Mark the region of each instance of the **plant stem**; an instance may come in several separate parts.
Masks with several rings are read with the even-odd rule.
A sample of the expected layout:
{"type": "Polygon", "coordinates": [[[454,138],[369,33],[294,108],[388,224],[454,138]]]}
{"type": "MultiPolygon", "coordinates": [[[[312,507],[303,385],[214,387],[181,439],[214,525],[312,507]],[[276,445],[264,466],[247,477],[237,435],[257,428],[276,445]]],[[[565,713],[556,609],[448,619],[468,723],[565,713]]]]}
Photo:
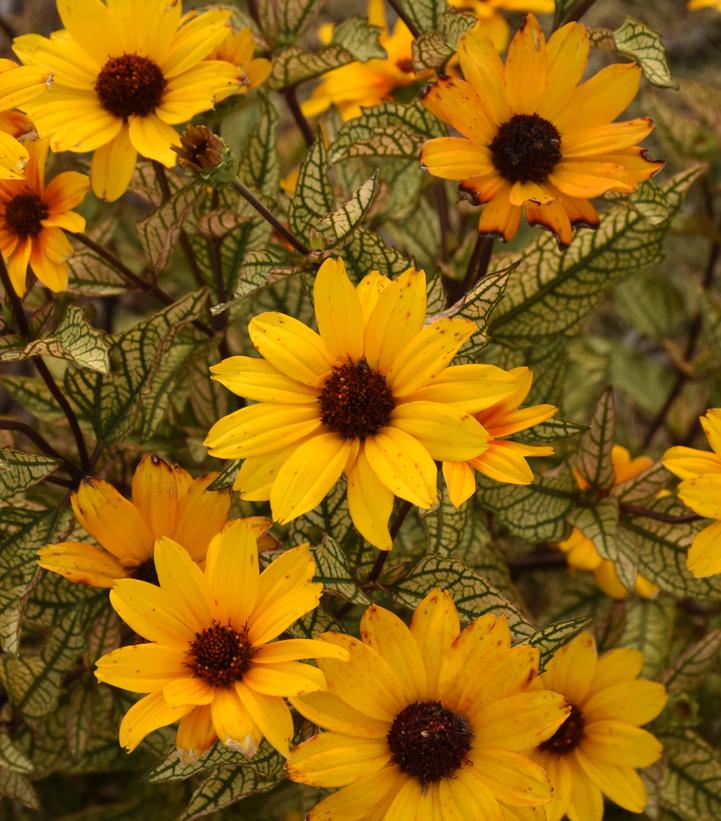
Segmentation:
{"type": "Polygon", "coordinates": [[[388,0],[389,6],[394,10],[397,15],[405,24],[415,39],[417,39],[421,35],[419,31],[404,9],[401,6],[398,0],[388,0]]]}
{"type": "MultiPolygon", "coordinates": [[[[172,305],[175,301],[171,296],[154,283],[144,280],[132,271],[117,257],[111,252],[101,246],[85,234],[77,233],[71,235],[103,259],[117,271],[128,284],[145,292],[167,305],[172,305]]],[[[192,324],[208,336],[214,336],[212,329],[203,323],[196,320],[192,324]]]]}
{"type": "Polygon", "coordinates": [[[296,124],[301,132],[306,143],[310,147],[313,143],[315,138],[313,130],[304,115],[297,99],[295,85],[282,90],[282,94],[287,104],[291,114],[296,124]]]}
{"type": "MultiPolygon", "coordinates": [[[[194,281],[198,287],[205,287],[205,282],[187,233],[181,227],[179,235],[179,243],[189,265],[194,281]]],[[[164,165],[154,159],[152,162],[158,184],[161,191],[163,205],[171,198],[172,194],[164,165]]]]}
{"type": "Polygon", "coordinates": [[[284,239],[296,250],[305,256],[310,254],[311,250],[288,230],[249,190],[238,181],[233,181],[234,190],[248,202],[274,229],[284,239]]]}
{"type": "Polygon", "coordinates": [[[16,431],[22,434],[34,443],[44,454],[61,462],[65,470],[77,480],[81,478],[83,474],[79,467],[61,454],[36,430],[29,425],[9,418],[0,418],[0,430],[16,431]]]}
{"type": "MultiPolygon", "coordinates": [[[[65,415],[75,440],[83,472],[87,472],[89,468],[89,458],[85,441],[76,416],[68,401],[55,381],[47,366],[41,357],[31,357],[31,361],[51,394],[65,415]]],[[[0,279],[6,291],[16,326],[20,334],[24,339],[29,341],[31,337],[29,325],[21,301],[15,291],[10,279],[4,260],[0,254],[0,279]]]]}

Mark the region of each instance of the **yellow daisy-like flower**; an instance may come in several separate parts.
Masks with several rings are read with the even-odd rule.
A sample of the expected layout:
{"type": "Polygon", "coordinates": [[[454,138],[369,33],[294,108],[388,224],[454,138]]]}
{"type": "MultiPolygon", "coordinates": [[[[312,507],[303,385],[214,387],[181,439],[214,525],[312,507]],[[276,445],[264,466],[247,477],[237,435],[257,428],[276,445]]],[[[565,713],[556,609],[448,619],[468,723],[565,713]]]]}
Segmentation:
{"type": "Polygon", "coordinates": [[[224,93],[218,93],[218,100],[233,94],[243,94],[265,82],[272,70],[272,64],[267,58],[253,58],[255,46],[251,29],[241,29],[236,32],[231,30],[222,42],[212,50],[206,59],[225,62],[236,66],[240,71],[241,85],[231,87],[224,93]]]}
{"type": "Polygon", "coordinates": [[[504,370],[488,365],[447,366],[475,329],[473,321],[448,317],[424,326],[426,314],[426,281],[424,273],[411,268],[392,281],[375,270],[354,287],[341,259],[328,259],[321,266],[314,283],[315,313],[319,334],[289,315],[272,312],[259,315],[249,323],[250,338],[263,359],[242,356],[229,358],[212,368],[213,377],[234,392],[257,402],[226,416],[212,427],[205,442],[214,457],[245,460],[234,484],[244,500],[270,500],[274,519],[284,524],[316,507],[344,472],[347,477],[350,515],[356,527],[371,544],[386,551],[393,545],[387,525],[395,495],[423,508],[430,508],[437,500],[437,470],[433,460],[463,460],[475,457],[485,449],[489,435],[472,415],[513,392],[516,380],[504,370]]]}
{"type": "Polygon", "coordinates": [[[484,203],[478,231],[510,240],[516,233],[524,210],[529,223],[545,225],[565,246],[571,242],[573,225],[598,226],[598,215],[589,200],[610,191],[631,193],[664,165],[649,161],[637,143],[648,135],[654,126],[648,117],[617,123],[611,122],[628,107],[639,86],[641,71],[635,64],[611,65],[580,85],[589,53],[588,32],[582,24],[570,23],[556,31],[547,42],[535,17],[530,14],[510,45],[505,67],[491,41],[477,28],[464,35],[458,50],[465,80],[442,75],[424,91],[423,103],[430,111],[463,135],[428,140],[421,151],[421,162],[432,175],[461,182],[460,187],[477,204],[484,203]]]}
{"type": "Polygon", "coordinates": [[[302,111],[307,116],[313,116],[324,112],[332,105],[336,105],[344,121],[359,116],[362,107],[374,106],[389,98],[394,89],[408,86],[428,76],[428,72],[417,74],[413,70],[412,57],[413,36],[404,23],[398,19],[391,34],[387,25],[384,0],[369,0],[368,22],[383,29],[378,41],[386,49],[387,57],[383,59],[374,59],[364,62],[354,62],[340,67],[325,74],[311,95],[302,105],[302,111]]]}
{"type": "Polygon", "coordinates": [[[527,367],[517,367],[509,372],[516,381],[516,387],[511,394],[482,411],[474,415],[490,436],[486,448],[478,457],[462,462],[443,462],[443,471],[452,504],[459,506],[475,493],[476,485],[474,469],[496,481],[513,484],[529,484],[533,482],[533,472],[525,459],[529,457],[550,455],[554,452],[552,446],[535,446],[505,438],[515,433],[531,428],[553,416],[558,410],[554,405],[544,404],[524,408],[520,407],[530,392],[533,380],[533,373],[527,367]]]}
{"type": "Polygon", "coordinates": [[[491,40],[498,51],[503,51],[508,43],[510,32],[510,28],[506,19],[501,11],[552,13],[554,9],[554,0],[448,0],[449,6],[463,12],[471,12],[478,18],[480,30],[491,40]]]}
{"type": "Polygon", "coordinates": [[[127,190],[139,154],[172,168],[177,158],[171,147],[180,143],[174,125],[187,121],[200,112],[212,108],[216,100],[240,84],[239,69],[223,60],[208,61],[206,57],[228,34],[229,11],[212,10],[182,19],[182,3],[165,0],[108,0],[107,5],[99,0],[57,0],[58,11],[65,28],[48,38],[30,33],[14,40],[14,50],[24,63],[49,69],[55,74],[51,90],[21,107],[30,115],[41,136],[50,138],[52,151],[93,152],[91,175],[93,190],[99,197],[114,201],[127,190]]]}
{"type": "Polygon", "coordinates": [[[563,694],[571,705],[571,713],[552,737],[537,747],[532,758],[546,770],[553,786],[553,800],[546,808],[548,821],[559,821],[565,814],[573,821],[601,821],[603,814],[603,795],[630,812],[642,813],[647,803],[646,790],[635,768],[650,766],[661,757],[662,747],[655,737],[640,727],[658,716],[666,704],[667,696],[663,684],[638,679],[644,658],[638,650],[625,648],[615,649],[598,656],[593,635],[584,632],[555,654],[533,686],[542,687],[563,694]]]}
{"type": "Polygon", "coordinates": [[[217,740],[247,756],[254,755],[263,737],[282,754],[288,756],[294,721],[283,697],[294,697],[325,688],[324,672],[298,660],[321,657],[342,660],[349,656],[344,649],[317,639],[275,640],[299,618],[317,607],[323,585],[311,582],[315,568],[308,544],[287,551],[259,573],[257,535],[248,524],[237,520],[211,541],[204,573],[182,547],[168,537],[157,541],[154,557],[160,587],[135,579],[121,579],[110,593],[111,603],[124,622],[151,643],[124,647],[107,654],[97,662],[96,678],[100,681],[137,693],[148,693],[124,715],[119,734],[121,745],[131,752],[149,732],[180,720],[175,743],[183,760],[193,761],[217,740]]]}
{"type": "Polygon", "coordinates": [[[73,247],[63,231],[82,232],[85,226],[85,219],[72,210],[81,203],[88,189],[88,177],[73,171],[60,173],[45,186],[45,167],[48,150],[48,140],[26,141],[25,146],[28,153],[28,160],[23,179],[0,180],[0,248],[15,291],[21,297],[26,293],[28,265],[39,280],[54,292],[67,290],[68,280],[68,260],[73,254],[73,247]]]}
{"type": "MultiPolygon", "coordinates": [[[[183,468],[156,456],[146,455],[140,462],[132,478],[132,501],[123,497],[114,486],[98,478],[84,478],[76,493],[71,494],[71,501],[77,521],[101,547],[79,542],[66,542],[47,545],[39,550],[39,564],[46,569],[64,576],[71,581],[98,587],[112,587],[117,579],[129,577],[150,580],[154,579],[153,552],[155,541],[163,537],[170,537],[182,545],[197,563],[204,561],[209,542],[225,525],[230,510],[231,498],[228,492],[213,492],[206,490],[218,473],[209,473],[194,480],[183,468]]],[[[248,519],[259,535],[268,530],[271,523],[266,519],[248,519]]]]}
{"type": "Polygon", "coordinates": [[[700,421],[711,448],[711,452],[680,446],[673,447],[667,450],[662,459],[664,467],[682,480],[679,486],[678,494],[683,503],[701,516],[716,520],[696,535],[687,557],[687,567],[696,578],[703,578],[721,573],[721,407],[708,410],[700,421]]]}
{"type": "MultiPolygon", "coordinates": [[[[578,528],[574,528],[568,538],[554,545],[565,553],[569,567],[577,570],[592,571],[598,584],[606,595],[616,599],[624,599],[630,593],[619,578],[614,563],[601,557],[593,542],[578,528]]],[[[614,486],[634,478],[652,465],[654,461],[645,455],[632,459],[628,450],[620,445],[614,445],[611,454],[614,476],[614,486]]],[[[659,588],[639,573],[634,584],[634,589],[637,594],[645,598],[654,598],[658,593],[659,588]]],[[[576,471],[573,472],[580,490],[586,490],[589,486],[585,479],[576,471]]]]}
{"type": "Polygon", "coordinates": [[[486,614],[461,631],[458,614],[449,594],[438,589],[431,591],[416,609],[409,629],[395,614],[373,604],[364,614],[360,626],[362,642],[346,634],[326,633],[325,640],[349,651],[349,662],[321,659],[318,663],[326,678],[328,691],[290,699],[297,711],[327,731],[297,746],[287,763],[290,779],[314,786],[343,788],[317,805],[308,817],[314,821],[360,821],[364,819],[501,819],[506,804],[511,812],[548,804],[552,794],[544,771],[529,760],[525,752],[551,737],[571,712],[564,697],[551,691],[529,691],[529,685],[538,672],[539,652],[530,646],[513,646],[506,619],[486,614]]]}

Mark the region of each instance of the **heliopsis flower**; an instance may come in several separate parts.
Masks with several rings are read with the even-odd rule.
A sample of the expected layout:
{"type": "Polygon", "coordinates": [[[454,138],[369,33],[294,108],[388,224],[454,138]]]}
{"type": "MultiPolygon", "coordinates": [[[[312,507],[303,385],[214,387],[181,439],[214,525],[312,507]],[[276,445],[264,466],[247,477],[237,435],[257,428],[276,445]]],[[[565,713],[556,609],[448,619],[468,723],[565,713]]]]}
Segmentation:
{"type": "Polygon", "coordinates": [[[253,58],[255,46],[251,29],[241,29],[237,31],[229,31],[224,40],[212,50],[206,59],[226,62],[236,66],[240,71],[240,84],[232,86],[225,92],[218,93],[218,100],[235,93],[242,94],[262,84],[271,73],[272,65],[270,61],[264,58],[253,58]]]}
{"type": "Polygon", "coordinates": [[[687,557],[687,567],[696,578],[703,578],[721,573],[721,408],[708,409],[700,421],[712,450],[711,452],[680,446],[673,447],[667,450],[662,459],[664,467],[682,480],[679,486],[678,494],[683,503],[701,516],[717,520],[696,534],[687,557]]]}
{"type": "MultiPolygon", "coordinates": [[[[83,478],[76,492],[71,495],[71,502],[77,521],[100,546],[79,542],[67,542],[47,545],[40,550],[39,564],[46,569],[62,575],[71,581],[99,587],[112,587],[117,579],[128,577],[149,580],[154,580],[153,550],[156,539],[170,537],[182,545],[197,563],[204,561],[208,544],[226,522],[231,503],[230,493],[206,490],[218,473],[209,473],[194,480],[183,468],[156,456],[146,455],[140,462],[132,478],[132,501],[123,497],[113,485],[94,477],[83,478]]],[[[249,520],[260,536],[270,527],[268,520],[259,518],[249,520]]]]}
{"type": "MultiPolygon", "coordinates": [[[[575,570],[592,571],[598,584],[606,595],[616,599],[626,598],[629,592],[618,576],[614,563],[601,557],[592,540],[583,534],[581,530],[574,527],[569,537],[554,545],[565,553],[569,567],[575,570]]],[[[650,467],[654,461],[648,457],[643,456],[632,459],[628,450],[621,446],[613,445],[611,456],[614,476],[613,487],[634,478],[650,467]]],[[[634,589],[637,594],[645,598],[653,598],[658,594],[658,588],[639,573],[635,578],[634,589]]],[[[574,471],[576,482],[581,490],[588,490],[589,484],[578,472],[574,471]]]]}
{"type": "Polygon", "coordinates": [[[415,610],[410,629],[395,614],[373,604],[361,618],[361,641],[345,634],[323,633],[325,640],[349,651],[349,662],[321,659],[317,662],[326,677],[327,691],[294,698],[290,702],[303,715],[326,731],[295,747],[287,764],[290,779],[318,787],[343,787],[316,806],[308,819],[393,819],[501,818],[502,806],[529,808],[547,804],[552,796],[545,773],[523,753],[551,737],[571,711],[564,697],[554,692],[527,689],[538,671],[539,650],[522,644],[513,647],[506,619],[486,614],[461,631],[458,614],[449,593],[437,589],[430,592],[415,610]]]}
{"type": "Polygon", "coordinates": [[[50,138],[52,151],[93,152],[91,175],[93,190],[100,197],[114,201],[126,191],[134,170],[138,153],[171,168],[177,158],[171,147],[179,143],[175,126],[212,107],[217,100],[240,83],[238,68],[221,60],[209,61],[205,57],[227,37],[230,12],[218,9],[182,18],[182,3],[165,0],[111,0],[107,6],[100,0],[57,0],[58,11],[65,28],[48,39],[36,34],[23,35],[14,41],[14,50],[24,63],[49,69],[55,74],[51,90],[21,107],[30,115],[41,136],[50,138]]]}
{"type": "Polygon", "coordinates": [[[8,59],[0,59],[0,180],[11,179],[22,179],[29,156],[27,148],[15,138],[30,132],[29,120],[19,112],[12,110],[45,92],[52,80],[51,74],[44,68],[20,66],[8,59]]]}
{"type": "Polygon", "coordinates": [[[466,460],[483,452],[489,435],[472,415],[511,393],[516,383],[509,373],[489,365],[447,366],[475,329],[473,321],[448,317],[424,326],[426,310],[426,281],[424,273],[411,268],[392,281],[376,271],[367,275],[355,289],[341,259],[327,259],[321,267],[314,282],[315,313],[319,334],[291,316],[273,312],[261,314],[250,322],[248,335],[263,359],[241,356],[228,358],[212,368],[213,377],[235,393],[257,402],[226,416],[212,427],[205,442],[214,457],[245,460],[234,483],[242,498],[252,501],[270,500],[273,518],[284,524],[316,507],[344,472],[348,480],[348,500],[351,519],[365,538],[380,549],[391,549],[392,542],[387,525],[395,495],[423,508],[430,508],[437,500],[437,470],[433,460],[466,460]]]}
{"type": "Polygon", "coordinates": [[[571,706],[571,713],[552,737],[537,747],[532,757],[547,771],[554,791],[552,803],[546,807],[548,821],[559,821],[566,814],[574,821],[601,821],[603,814],[603,795],[630,812],[642,813],[647,803],[646,790],[635,768],[650,766],[659,759],[663,748],[653,735],[640,727],[658,716],[667,701],[665,689],[660,683],[638,679],[644,658],[638,650],[620,647],[598,657],[593,635],[583,632],[556,653],[532,687],[542,687],[564,695],[571,706]]]}
{"type": "Polygon", "coordinates": [[[48,140],[34,140],[24,143],[29,157],[22,179],[0,180],[0,247],[15,291],[21,297],[25,295],[28,265],[34,274],[46,287],[55,292],[66,290],[68,282],[68,259],[73,255],[73,247],[63,231],[82,232],[85,226],[85,219],[72,210],[83,200],[88,188],[88,176],[73,171],[61,172],[45,186],[45,167],[48,150],[48,140]]]}
{"type": "Polygon", "coordinates": [[[474,469],[496,481],[514,484],[529,484],[533,482],[533,472],[525,459],[529,457],[551,455],[554,449],[549,446],[535,446],[505,438],[512,434],[534,427],[554,415],[558,410],[554,405],[546,404],[520,408],[532,387],[533,375],[529,368],[519,366],[509,372],[516,381],[516,387],[510,395],[474,415],[490,436],[485,451],[472,459],[461,462],[443,462],[443,471],[452,504],[458,506],[467,500],[476,491],[474,469]]]}
{"type": "Polygon", "coordinates": [[[652,120],[644,117],[620,123],[611,122],[627,108],[639,87],[641,71],[636,64],[614,64],[579,85],[586,67],[589,48],[588,32],[582,24],[570,23],[556,31],[547,42],[536,19],[530,14],[510,45],[505,67],[490,40],[478,28],[467,33],[459,44],[459,57],[465,80],[442,75],[424,91],[423,102],[429,110],[463,135],[428,140],[421,151],[421,162],[433,176],[461,181],[460,188],[478,204],[486,203],[480,216],[479,231],[509,240],[517,233],[523,209],[530,224],[544,224],[566,246],[571,240],[573,226],[577,224],[598,225],[598,215],[589,200],[610,191],[631,193],[664,165],[649,161],[637,145],[653,128],[652,120]]]}
{"type": "Polygon", "coordinates": [[[120,744],[130,752],[152,731],[180,720],[175,742],[183,760],[193,761],[217,740],[249,757],[254,755],[263,737],[282,754],[287,756],[294,723],[284,697],[294,697],[325,688],[324,672],[298,660],[323,657],[340,660],[348,657],[344,649],[318,639],[275,640],[296,621],[317,606],[323,585],[311,582],[315,568],[308,544],[286,551],[259,574],[257,535],[247,523],[235,521],[210,543],[204,573],[188,552],[169,537],[156,542],[154,557],[159,587],[137,579],[121,579],[110,593],[111,604],[123,620],[150,643],[123,647],[103,656],[97,663],[97,680],[135,693],[147,693],[124,715],[119,732],[120,744]]]}
{"type": "Polygon", "coordinates": [[[479,29],[491,40],[498,51],[503,51],[507,45],[510,34],[510,28],[502,11],[549,13],[554,11],[554,0],[448,0],[450,7],[463,12],[470,12],[477,16],[479,29]]]}
{"type": "Polygon", "coordinates": [[[383,59],[374,59],[364,62],[353,62],[330,71],[324,75],[312,94],[302,105],[302,111],[307,116],[313,116],[324,112],[332,105],[336,105],[344,121],[359,116],[362,107],[374,106],[388,99],[395,89],[408,86],[428,76],[428,72],[419,75],[413,70],[412,55],[413,36],[405,24],[398,19],[391,34],[388,28],[384,0],[369,0],[368,21],[383,30],[378,40],[388,55],[383,59]]]}

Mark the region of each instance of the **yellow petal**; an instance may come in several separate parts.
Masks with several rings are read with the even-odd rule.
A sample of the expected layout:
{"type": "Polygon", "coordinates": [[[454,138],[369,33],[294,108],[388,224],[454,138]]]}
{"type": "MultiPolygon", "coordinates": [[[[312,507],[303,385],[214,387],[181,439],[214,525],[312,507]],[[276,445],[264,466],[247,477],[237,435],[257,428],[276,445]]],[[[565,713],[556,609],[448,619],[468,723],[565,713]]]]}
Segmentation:
{"type": "Polygon", "coordinates": [[[477,456],[487,448],[488,434],[479,422],[471,415],[456,408],[436,402],[419,401],[401,403],[392,412],[390,425],[410,435],[424,446],[434,460],[462,461],[477,456]]]}
{"type": "Polygon", "coordinates": [[[155,730],[173,723],[194,709],[193,705],[186,705],[179,707],[171,707],[164,700],[160,692],[156,692],[142,698],[128,710],[121,722],[119,732],[119,742],[128,752],[132,752],[147,735],[155,730]]]}
{"type": "Polygon", "coordinates": [[[335,358],[357,362],[364,356],[363,338],[364,332],[362,311],[358,296],[346,272],[344,262],[340,259],[327,258],[317,272],[314,284],[314,308],[320,335],[329,353],[335,358]]]}
{"type": "Polygon", "coordinates": [[[351,447],[351,441],[342,438],[334,432],[320,433],[298,447],[295,451],[283,464],[272,487],[270,500],[274,519],[283,525],[316,507],[333,487],[338,480],[347,462],[351,447]]]}
{"type": "Polygon", "coordinates": [[[95,478],[85,478],[81,482],[76,493],[71,496],[71,501],[76,517],[85,530],[107,550],[125,565],[138,565],[152,556],[153,540],[149,529],[135,506],[121,495],[113,486],[103,480],[95,478]]]}
{"type": "Polygon", "coordinates": [[[391,550],[392,541],[388,527],[388,521],[393,507],[394,495],[380,480],[372,469],[365,452],[365,448],[361,447],[353,467],[347,471],[348,484],[347,489],[349,510],[353,523],[363,537],[380,550],[391,550]]]}
{"type": "Polygon", "coordinates": [[[115,580],[125,577],[129,571],[107,552],[92,545],[76,542],[63,542],[42,547],[39,551],[38,564],[45,569],[61,575],[73,582],[98,587],[112,588],[115,580]]]}
{"type": "Polygon", "coordinates": [[[314,737],[295,748],[288,761],[289,776],[292,780],[313,786],[336,787],[344,786],[372,773],[378,772],[390,759],[390,751],[386,740],[353,737],[327,731],[314,737]]]}
{"type": "Polygon", "coordinates": [[[449,593],[435,588],[419,603],[414,612],[410,629],[424,663],[426,671],[426,686],[425,695],[426,699],[435,699],[437,696],[442,665],[449,648],[460,632],[460,622],[456,608],[449,593]]]}
{"type": "Polygon", "coordinates": [[[136,693],[144,693],[160,691],[167,684],[175,679],[187,676],[189,672],[186,662],[188,653],[175,648],[150,643],[123,647],[110,652],[98,660],[95,674],[98,681],[136,693]]]}

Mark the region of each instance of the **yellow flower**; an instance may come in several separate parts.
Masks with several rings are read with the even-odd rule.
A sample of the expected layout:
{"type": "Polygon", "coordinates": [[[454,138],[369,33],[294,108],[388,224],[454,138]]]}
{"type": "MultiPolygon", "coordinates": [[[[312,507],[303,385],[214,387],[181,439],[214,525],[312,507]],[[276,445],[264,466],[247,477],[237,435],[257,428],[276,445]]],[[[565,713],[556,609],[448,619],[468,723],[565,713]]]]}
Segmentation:
{"type": "MultiPolygon", "coordinates": [[[[619,578],[614,563],[601,557],[593,542],[582,533],[578,528],[574,528],[568,538],[554,545],[565,553],[569,567],[578,570],[592,571],[598,584],[606,595],[616,599],[625,599],[629,592],[619,578]]],[[[645,455],[632,460],[627,448],[614,444],[611,454],[614,474],[614,486],[634,478],[652,465],[654,461],[645,455]]],[[[658,592],[658,587],[640,574],[635,579],[634,589],[637,594],[645,598],[654,598],[658,592]]],[[[585,490],[590,486],[578,472],[573,471],[580,490],[585,490]]]]}
{"type": "Polygon", "coordinates": [[[51,73],[43,68],[20,66],[8,59],[0,59],[0,180],[11,179],[22,179],[29,156],[27,148],[15,138],[31,130],[29,121],[21,113],[11,110],[29,101],[45,92],[52,80],[51,73]]]}
{"type": "Polygon", "coordinates": [[[630,193],[662,167],[662,163],[650,162],[636,143],[648,135],[654,126],[649,117],[613,124],[635,96],[642,72],[635,64],[613,64],[578,86],[586,67],[589,48],[588,34],[583,24],[571,23],[554,32],[547,44],[536,18],[530,14],[510,45],[505,67],[491,41],[476,29],[465,34],[458,52],[465,79],[441,76],[425,90],[423,101],[428,109],[463,135],[428,140],[422,149],[421,162],[433,176],[461,181],[460,188],[478,204],[487,202],[480,216],[479,231],[509,240],[517,233],[523,209],[530,224],[541,224],[550,229],[564,246],[570,243],[574,224],[598,225],[598,216],[589,199],[611,191],[630,193]]]}
{"type": "MultiPolygon", "coordinates": [[[[154,578],[153,549],[156,539],[169,537],[180,543],[197,563],[204,561],[209,542],[223,528],[230,510],[231,500],[228,492],[213,492],[206,490],[218,473],[209,473],[194,480],[183,468],[155,456],[146,455],[140,462],[132,478],[132,501],[122,496],[114,486],[98,478],[85,478],[70,498],[77,521],[101,547],[79,542],[67,542],[41,547],[39,564],[46,569],[62,575],[74,582],[100,587],[112,587],[116,579],[128,577],[150,580],[154,578]]],[[[269,520],[259,518],[249,520],[260,536],[270,527],[269,520]]]]}
{"type": "Polygon", "coordinates": [[[525,752],[552,736],[571,711],[563,696],[547,691],[529,691],[529,684],[538,672],[538,650],[529,646],[513,646],[506,619],[486,614],[461,631],[458,614],[449,594],[438,589],[431,591],[415,610],[410,629],[394,614],[373,604],[360,621],[362,642],[344,634],[323,634],[326,640],[349,651],[349,662],[320,659],[319,666],[325,674],[328,691],[290,699],[297,711],[326,731],[297,746],[287,763],[290,779],[314,786],[344,788],[319,803],[308,817],[313,821],[353,821],[363,819],[497,819],[508,805],[511,812],[548,804],[552,794],[543,770],[530,762],[525,752]]]}
{"type": "Polygon", "coordinates": [[[684,504],[703,517],[717,520],[697,534],[687,556],[687,568],[698,579],[721,573],[721,408],[707,410],[706,415],[699,418],[713,452],[679,446],[668,449],[662,459],[665,468],[682,479],[678,494],[684,504]]]}
{"type": "Polygon", "coordinates": [[[172,168],[177,158],[171,147],[180,143],[174,125],[188,121],[198,113],[212,108],[216,100],[239,84],[239,70],[229,63],[204,59],[227,36],[230,11],[214,10],[182,19],[182,3],[165,0],[108,0],[107,6],[100,0],[57,0],[58,11],[65,28],[48,39],[34,33],[17,38],[13,48],[23,62],[54,71],[54,86],[42,96],[21,106],[31,117],[42,137],[50,137],[52,151],[93,152],[91,175],[93,190],[99,197],[114,201],[126,191],[134,170],[138,153],[172,168]]]}
{"type": "Polygon", "coordinates": [[[25,295],[28,265],[43,284],[55,292],[66,290],[68,281],[68,260],[73,254],[73,247],[63,231],[83,232],[86,220],[72,210],[83,200],[88,188],[88,176],[72,171],[60,173],[45,186],[45,167],[48,150],[48,140],[26,141],[25,146],[28,153],[28,162],[22,179],[0,180],[0,247],[15,291],[21,297],[25,295]]]}
{"type": "Polygon", "coordinates": [[[151,643],[124,647],[103,656],[97,663],[97,680],[137,693],[148,693],[125,714],[120,726],[120,742],[130,753],[149,732],[180,720],[175,743],[183,760],[193,761],[217,740],[249,757],[255,754],[263,736],[280,752],[287,756],[294,723],[284,699],[325,688],[325,677],[320,670],[297,660],[322,657],[338,659],[348,658],[343,649],[317,639],[275,640],[296,621],[317,606],[323,585],[311,582],[315,568],[308,544],[287,551],[259,574],[257,535],[247,523],[236,520],[210,542],[204,573],[185,550],[169,537],[157,541],[154,557],[160,587],[135,579],[121,579],[110,593],[111,603],[123,621],[151,643]]]}
{"type": "Polygon", "coordinates": [[[302,111],[307,117],[322,113],[332,105],[336,106],[344,120],[352,119],[361,113],[361,107],[374,106],[389,98],[394,89],[410,85],[426,77],[429,73],[415,74],[412,63],[412,50],[413,36],[403,22],[398,19],[391,34],[388,28],[383,0],[369,0],[369,22],[383,30],[378,40],[387,52],[386,59],[373,59],[366,62],[353,62],[326,73],[309,98],[302,105],[302,111]]]}
{"type": "Polygon", "coordinates": [[[527,367],[518,367],[509,371],[516,382],[516,387],[511,394],[482,411],[474,415],[488,433],[489,439],[486,449],[478,456],[463,462],[443,462],[443,471],[452,504],[458,506],[464,502],[475,492],[476,484],[473,469],[497,481],[513,484],[529,484],[533,482],[533,474],[526,457],[551,455],[554,451],[551,446],[534,446],[504,438],[514,433],[531,428],[553,416],[559,410],[549,403],[520,409],[521,405],[530,391],[533,379],[533,373],[527,367]]]}
{"type": "Polygon", "coordinates": [[[603,794],[629,812],[642,813],[647,803],[646,790],[635,768],[649,766],[659,759],[663,748],[654,736],[640,727],[658,716],[666,704],[667,696],[662,684],[637,678],[642,668],[643,656],[638,650],[624,648],[612,650],[598,657],[593,636],[589,633],[582,633],[556,653],[533,686],[543,687],[564,695],[572,706],[571,713],[552,738],[538,746],[532,758],[546,769],[554,790],[553,801],[546,808],[548,821],[559,821],[566,814],[574,821],[601,821],[603,814],[603,794]]]}
{"type": "Polygon", "coordinates": [[[554,0],[449,0],[449,6],[462,12],[471,12],[478,18],[480,30],[491,40],[498,51],[503,51],[507,45],[510,34],[510,28],[501,10],[514,11],[529,11],[541,13],[552,13],[554,9],[554,0]]]}
{"type": "Polygon", "coordinates": [[[249,323],[250,338],[263,359],[241,356],[228,358],[211,369],[215,379],[239,395],[258,401],[223,418],[211,428],[205,443],[214,457],[244,460],[234,487],[249,501],[270,500],[274,519],[284,524],[316,507],[344,472],[347,477],[350,517],[363,536],[379,549],[391,549],[392,542],[387,525],[395,495],[425,509],[437,501],[437,470],[433,460],[465,460],[483,452],[489,435],[472,415],[511,393],[516,383],[511,374],[489,365],[446,366],[475,329],[473,321],[447,317],[424,327],[426,308],[426,281],[424,273],[411,268],[392,281],[375,270],[354,287],[341,259],[328,259],[321,266],[314,283],[314,305],[319,334],[290,316],[273,312],[259,315],[249,323]]]}
{"type": "Polygon", "coordinates": [[[271,72],[272,65],[269,60],[262,58],[253,58],[255,45],[253,39],[251,29],[241,29],[236,32],[230,31],[222,42],[212,50],[206,59],[226,62],[236,66],[240,71],[241,85],[228,88],[226,92],[219,92],[216,99],[220,100],[234,93],[243,94],[265,82],[271,72]]]}

